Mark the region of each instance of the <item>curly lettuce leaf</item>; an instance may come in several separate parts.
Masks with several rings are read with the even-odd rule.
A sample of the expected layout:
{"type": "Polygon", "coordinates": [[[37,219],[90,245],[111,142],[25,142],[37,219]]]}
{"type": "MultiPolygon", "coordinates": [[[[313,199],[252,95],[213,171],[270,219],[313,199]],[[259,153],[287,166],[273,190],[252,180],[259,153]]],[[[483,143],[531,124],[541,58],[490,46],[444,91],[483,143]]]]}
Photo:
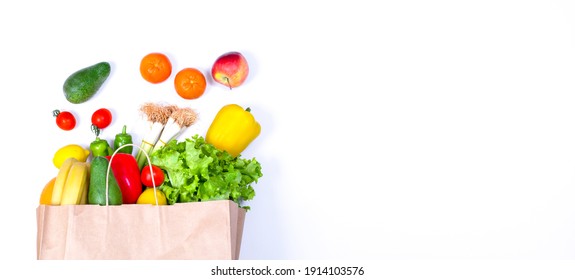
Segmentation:
{"type": "Polygon", "coordinates": [[[254,199],[255,191],[251,185],[263,176],[260,163],[255,159],[244,159],[240,157],[233,157],[226,152],[220,151],[212,145],[205,142],[203,137],[196,135],[179,142],[174,139],[151,155],[151,162],[166,171],[167,177],[165,182],[160,188],[166,195],[169,204],[198,201],[221,200],[227,199],[232,200],[240,205],[244,201],[254,199]]]}

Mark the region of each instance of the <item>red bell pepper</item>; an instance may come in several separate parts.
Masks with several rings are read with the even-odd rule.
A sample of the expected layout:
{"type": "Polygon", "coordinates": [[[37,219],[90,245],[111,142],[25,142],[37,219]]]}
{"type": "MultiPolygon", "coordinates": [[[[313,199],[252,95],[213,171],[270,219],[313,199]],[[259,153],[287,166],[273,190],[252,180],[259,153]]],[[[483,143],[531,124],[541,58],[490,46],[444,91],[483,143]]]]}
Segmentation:
{"type": "Polygon", "coordinates": [[[112,157],[107,155],[106,157],[111,163],[111,168],[115,178],[122,193],[123,203],[126,204],[135,204],[143,190],[139,168],[134,156],[126,153],[117,153],[112,157]]]}

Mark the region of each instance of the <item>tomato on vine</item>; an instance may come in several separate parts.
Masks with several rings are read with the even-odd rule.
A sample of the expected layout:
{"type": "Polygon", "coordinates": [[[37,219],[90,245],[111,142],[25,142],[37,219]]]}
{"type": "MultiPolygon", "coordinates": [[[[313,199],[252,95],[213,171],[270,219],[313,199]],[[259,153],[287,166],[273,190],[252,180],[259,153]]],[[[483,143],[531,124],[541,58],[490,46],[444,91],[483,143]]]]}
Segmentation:
{"type": "Polygon", "coordinates": [[[56,119],[56,123],[59,128],[63,130],[68,131],[72,130],[76,125],[76,119],[74,115],[70,112],[66,111],[61,112],[60,110],[53,110],[53,115],[56,119]]]}
{"type": "Polygon", "coordinates": [[[92,124],[99,128],[99,129],[103,129],[107,127],[111,124],[112,120],[112,114],[109,109],[103,108],[102,108],[97,110],[93,113],[91,118],[92,124]]]}

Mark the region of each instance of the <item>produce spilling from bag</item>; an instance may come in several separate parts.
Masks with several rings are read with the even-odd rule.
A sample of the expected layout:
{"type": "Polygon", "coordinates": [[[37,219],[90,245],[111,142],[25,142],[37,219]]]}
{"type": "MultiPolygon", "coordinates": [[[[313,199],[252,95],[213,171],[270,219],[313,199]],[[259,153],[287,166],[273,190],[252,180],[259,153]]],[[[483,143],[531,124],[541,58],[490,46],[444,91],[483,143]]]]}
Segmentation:
{"type": "MultiPolygon", "coordinates": [[[[101,136],[102,130],[108,129],[113,120],[121,119],[121,115],[128,112],[117,112],[111,108],[101,108],[81,115],[91,114],[91,128],[79,133],[93,133],[93,140],[88,147],[74,143],[68,143],[54,150],[53,164],[58,170],[43,188],[40,198],[41,205],[77,205],[88,204],[105,206],[112,205],[135,204],[172,205],[178,203],[230,200],[247,209],[243,203],[253,199],[255,195],[254,185],[262,175],[261,165],[256,159],[242,157],[242,152],[259,136],[261,129],[250,108],[231,103],[222,106],[204,135],[197,134],[180,139],[184,131],[195,124],[201,109],[182,104],[167,104],[163,102],[142,102],[138,112],[146,123],[143,131],[136,131],[137,135],[129,134],[127,124],[111,139],[101,136]],[[134,143],[135,138],[143,140],[134,143]]],[[[141,78],[152,84],[164,83],[175,72],[173,89],[183,101],[201,98],[209,85],[203,73],[195,68],[184,68],[176,72],[167,56],[160,53],[150,53],[141,59],[139,70],[141,78]]],[[[112,75],[110,62],[100,62],[77,70],[63,81],[64,96],[70,104],[79,104],[89,102],[95,94],[103,91],[102,86],[112,75]]],[[[212,65],[211,74],[215,85],[231,89],[241,86],[248,76],[249,68],[245,58],[240,52],[229,52],[218,57],[212,65]]],[[[55,109],[53,113],[56,124],[55,128],[73,133],[79,131],[76,111],[55,109]]]]}

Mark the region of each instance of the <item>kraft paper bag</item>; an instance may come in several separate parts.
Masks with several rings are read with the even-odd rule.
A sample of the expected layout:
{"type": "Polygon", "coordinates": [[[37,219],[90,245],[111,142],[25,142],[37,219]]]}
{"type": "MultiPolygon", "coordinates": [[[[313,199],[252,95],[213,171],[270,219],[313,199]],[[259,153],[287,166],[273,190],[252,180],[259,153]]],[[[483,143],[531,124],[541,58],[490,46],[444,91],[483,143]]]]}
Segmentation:
{"type": "Polygon", "coordinates": [[[80,205],[66,205],[60,206],[40,205],[37,209],[37,259],[42,260],[50,259],[57,260],[71,259],[82,260],[91,260],[106,259],[111,260],[178,259],[231,260],[239,258],[241,242],[246,210],[229,200],[182,203],[161,206],[153,205],[127,204],[118,206],[80,205]]]}

